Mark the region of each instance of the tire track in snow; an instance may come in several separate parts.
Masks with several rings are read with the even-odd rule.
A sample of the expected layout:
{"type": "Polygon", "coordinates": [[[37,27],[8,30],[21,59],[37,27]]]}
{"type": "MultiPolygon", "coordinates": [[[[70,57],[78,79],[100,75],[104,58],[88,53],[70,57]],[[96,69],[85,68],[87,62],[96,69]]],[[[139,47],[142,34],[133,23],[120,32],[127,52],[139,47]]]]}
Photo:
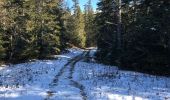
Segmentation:
{"type": "MultiPolygon", "coordinates": [[[[75,64],[79,61],[83,59],[87,56],[88,56],[90,51],[88,50],[89,51],[85,51],[81,54],[75,57],[68,61],[69,62],[65,64],[63,68],[61,68],[59,72],[55,77],[52,82],[52,83],[49,84],[51,88],[56,87],[59,85],[58,83],[61,76],[67,71],[65,71],[68,67],[69,71],[69,76],[67,77],[71,84],[69,85],[73,85],[72,86],[79,89],[80,90],[80,94],[82,98],[82,100],[86,100],[87,98],[87,96],[84,90],[85,88],[83,85],[77,82],[72,79],[73,77],[74,70],[75,68],[75,64]]],[[[54,96],[56,92],[57,91],[48,91],[46,92],[47,94],[47,98],[46,96],[45,100],[50,100],[50,98],[54,96]]]]}
{"type": "Polygon", "coordinates": [[[60,78],[63,74],[65,70],[70,63],[75,60],[77,56],[75,57],[69,61],[67,61],[69,62],[65,64],[64,67],[63,66],[55,77],[50,85],[51,87],[59,85],[58,84],[59,76],[60,78]]]}
{"type": "Polygon", "coordinates": [[[71,78],[73,78],[73,74],[75,69],[75,64],[79,61],[87,57],[88,56],[90,51],[88,50],[89,51],[85,51],[81,57],[80,55],[80,57],[76,62],[76,60],[71,63],[70,64],[70,68],[71,66],[70,70],[70,74],[68,78],[70,79],[72,84],[71,85],[79,89],[80,91],[81,97],[82,95],[82,100],[87,100],[87,94],[85,92],[85,87],[83,85],[76,81],[71,78]]]}
{"type": "Polygon", "coordinates": [[[80,91],[81,97],[82,95],[82,100],[87,100],[87,94],[85,92],[85,87],[81,84],[76,81],[72,80],[71,81],[73,86],[79,89],[80,91]]]}

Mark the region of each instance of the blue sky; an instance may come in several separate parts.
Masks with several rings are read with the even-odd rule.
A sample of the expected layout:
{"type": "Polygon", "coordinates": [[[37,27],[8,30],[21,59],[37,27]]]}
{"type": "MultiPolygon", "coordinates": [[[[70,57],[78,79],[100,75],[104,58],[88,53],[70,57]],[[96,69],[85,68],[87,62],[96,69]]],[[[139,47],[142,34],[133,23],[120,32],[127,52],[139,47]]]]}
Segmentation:
{"type": "MultiPolygon", "coordinates": [[[[84,5],[89,1],[87,0],[79,0],[80,6],[82,10],[84,9],[84,5]]],[[[97,7],[97,2],[100,0],[91,0],[92,2],[92,4],[94,11],[97,7]]],[[[68,0],[68,4],[71,8],[72,4],[72,0],[68,0]]]]}

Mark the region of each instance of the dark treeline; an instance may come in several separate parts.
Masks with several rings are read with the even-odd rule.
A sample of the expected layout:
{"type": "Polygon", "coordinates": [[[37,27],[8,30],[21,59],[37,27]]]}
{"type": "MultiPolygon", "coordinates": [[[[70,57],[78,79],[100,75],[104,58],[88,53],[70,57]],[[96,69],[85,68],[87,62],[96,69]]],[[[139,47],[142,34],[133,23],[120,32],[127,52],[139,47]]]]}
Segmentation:
{"type": "Polygon", "coordinates": [[[42,58],[47,57],[51,54],[54,54],[59,53],[63,46],[61,43],[61,38],[63,38],[61,34],[62,27],[60,27],[61,22],[57,19],[60,19],[60,2],[56,0],[50,0],[52,1],[46,0],[1,0],[1,9],[0,7],[1,15],[1,21],[0,19],[1,27],[1,53],[1,60],[3,61],[16,62],[29,59],[37,58],[41,59],[42,58]]]}
{"type": "Polygon", "coordinates": [[[170,75],[170,0],[101,0],[98,4],[98,8],[99,12],[97,14],[96,20],[98,27],[98,41],[97,43],[98,47],[98,51],[97,56],[98,60],[103,62],[107,64],[111,64],[115,65],[122,66],[123,69],[127,69],[145,72],[155,74],[170,75]]]}
{"type": "MultiPolygon", "coordinates": [[[[94,12],[91,5],[91,1],[88,1],[86,6],[85,13],[81,11],[78,0],[73,0],[74,6],[70,9],[67,4],[64,0],[0,0],[0,59],[1,63],[4,62],[9,62],[16,63],[27,60],[32,59],[47,59],[53,55],[61,53],[61,51],[65,50],[66,48],[74,45],[81,48],[88,46],[96,45],[93,43],[89,42],[95,40],[90,37],[92,36],[87,36],[94,32],[94,30],[91,30],[94,18],[94,12]],[[90,34],[85,34],[88,32],[90,34]],[[85,22],[86,19],[86,24],[85,22]]],[[[94,38],[94,33],[93,36],[94,38]]]]}

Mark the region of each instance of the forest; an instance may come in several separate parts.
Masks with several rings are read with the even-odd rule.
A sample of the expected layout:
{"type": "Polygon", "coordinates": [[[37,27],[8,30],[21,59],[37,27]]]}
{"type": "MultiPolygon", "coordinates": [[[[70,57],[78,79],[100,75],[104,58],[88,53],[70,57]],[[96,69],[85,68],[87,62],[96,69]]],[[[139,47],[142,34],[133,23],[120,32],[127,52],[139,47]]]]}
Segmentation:
{"type": "Polygon", "coordinates": [[[170,100],[170,0],[0,0],[0,100],[170,100]]]}
{"type": "Polygon", "coordinates": [[[52,56],[55,55],[60,54],[68,48],[75,47],[83,48],[92,47],[97,47],[97,51],[95,55],[95,59],[100,63],[118,66],[122,69],[127,70],[131,70],[153,74],[164,75],[170,75],[170,0],[99,0],[97,6],[97,10],[94,10],[91,4],[92,0],[88,0],[84,7],[83,11],[80,7],[78,0],[72,0],[74,5],[70,8],[64,0],[0,0],[0,64],[9,63],[16,63],[25,62],[32,59],[52,59],[52,56]]]}

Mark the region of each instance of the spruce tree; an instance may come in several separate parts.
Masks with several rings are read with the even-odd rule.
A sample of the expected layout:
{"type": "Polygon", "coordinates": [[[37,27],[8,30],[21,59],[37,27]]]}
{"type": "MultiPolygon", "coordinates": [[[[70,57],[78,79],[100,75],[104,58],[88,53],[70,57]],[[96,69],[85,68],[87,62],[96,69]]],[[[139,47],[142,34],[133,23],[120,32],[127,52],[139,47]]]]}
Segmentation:
{"type": "Polygon", "coordinates": [[[97,36],[98,40],[97,41],[98,51],[97,56],[98,60],[103,61],[105,63],[114,63],[118,56],[117,49],[117,22],[116,7],[115,2],[112,0],[100,0],[100,2],[98,4],[98,12],[96,18],[96,20],[98,28],[98,32],[97,36]]]}
{"type": "Polygon", "coordinates": [[[67,6],[69,5],[63,5],[63,11],[61,12],[63,12],[61,16],[60,20],[62,23],[62,28],[61,28],[63,32],[62,36],[64,37],[60,39],[62,39],[62,43],[64,43],[66,47],[67,47],[71,46],[72,42],[73,38],[72,40],[73,34],[73,29],[74,31],[73,22],[74,20],[72,14],[71,13],[71,9],[67,6]]]}
{"type": "Polygon", "coordinates": [[[4,28],[3,30],[4,18],[5,14],[3,6],[4,6],[5,1],[1,0],[0,1],[0,62],[4,60],[5,54],[5,48],[3,46],[4,43],[3,38],[4,28]]]}
{"type": "Polygon", "coordinates": [[[126,24],[126,33],[124,36],[125,43],[126,43],[125,47],[126,51],[124,59],[124,64],[128,64],[131,65],[135,64],[135,66],[130,67],[137,70],[146,71],[148,71],[153,73],[157,73],[166,72],[169,68],[163,66],[166,66],[170,64],[169,61],[169,47],[168,42],[170,39],[168,32],[169,34],[169,24],[168,20],[170,16],[168,12],[170,9],[170,3],[169,1],[159,0],[153,0],[141,2],[142,1],[135,0],[129,9],[130,14],[128,24],[126,24]],[[139,67],[142,66],[144,67],[139,67]]]}
{"type": "Polygon", "coordinates": [[[10,61],[14,61],[14,56],[15,58],[15,60],[20,59],[22,59],[21,55],[25,47],[25,41],[26,41],[24,37],[25,35],[25,29],[26,25],[25,25],[27,17],[24,11],[23,4],[24,6],[24,1],[20,1],[15,0],[11,1],[5,1],[3,7],[5,15],[5,17],[4,15],[5,21],[3,23],[4,31],[4,35],[3,35],[5,43],[4,45],[6,49],[6,59],[8,59],[10,61]],[[24,45],[21,44],[24,43],[24,45]]]}
{"type": "Polygon", "coordinates": [[[169,14],[170,5],[170,1],[158,0],[143,1],[139,0],[134,0],[130,1],[126,0],[115,0],[116,1],[108,0],[101,0],[98,5],[98,9],[97,18],[96,16],[98,28],[98,41],[97,43],[98,47],[98,51],[97,55],[99,60],[110,64],[122,64],[125,69],[138,70],[136,71],[148,72],[154,74],[168,74],[170,69],[169,67],[164,67],[170,65],[169,60],[169,50],[170,52],[169,45],[170,36],[169,33],[169,22],[168,20],[170,16],[169,14]],[[122,54],[119,52],[123,50],[122,54]]]}
{"type": "Polygon", "coordinates": [[[3,12],[3,16],[4,16],[2,21],[4,32],[3,38],[5,42],[4,43],[5,48],[6,52],[6,60],[13,61],[11,62],[16,62],[22,60],[37,58],[46,58],[53,54],[57,54],[60,52],[61,46],[60,40],[61,36],[60,31],[59,19],[57,19],[59,15],[58,15],[60,11],[58,10],[60,1],[56,0],[50,0],[52,1],[44,0],[27,0],[17,1],[19,0],[7,1],[6,0],[1,3],[2,4],[1,8],[3,12]]]}
{"type": "Polygon", "coordinates": [[[88,47],[97,45],[96,44],[96,34],[97,30],[96,32],[97,27],[94,20],[95,20],[95,14],[92,7],[91,0],[89,0],[85,6],[84,10],[85,12],[84,13],[85,25],[86,39],[86,46],[88,47]]]}
{"type": "Polygon", "coordinates": [[[60,2],[59,5],[58,9],[56,13],[58,13],[57,21],[58,20],[59,21],[60,31],[60,36],[61,50],[64,50],[68,45],[70,36],[68,35],[69,33],[70,27],[68,27],[72,24],[68,22],[70,21],[69,20],[71,19],[71,13],[70,9],[64,0],[60,2]]]}
{"type": "Polygon", "coordinates": [[[85,27],[83,14],[82,13],[79,5],[78,0],[73,0],[74,2],[74,13],[72,17],[73,19],[73,27],[72,25],[73,28],[71,41],[73,45],[74,44],[76,46],[81,47],[85,47],[86,38],[86,34],[84,29],[85,27]]]}
{"type": "Polygon", "coordinates": [[[60,52],[60,45],[61,47],[60,40],[60,26],[58,25],[59,21],[57,20],[58,16],[59,2],[58,0],[53,0],[49,1],[45,0],[37,0],[33,1],[32,0],[28,1],[29,5],[28,4],[29,9],[28,10],[30,14],[30,19],[27,24],[28,24],[28,29],[34,36],[33,44],[35,49],[36,47],[35,54],[39,54],[37,56],[42,59],[43,58],[49,57],[52,54],[56,54],[60,52]]]}
{"type": "Polygon", "coordinates": [[[3,61],[4,61],[5,53],[5,48],[3,46],[4,43],[2,42],[4,42],[2,38],[3,32],[3,30],[1,26],[0,27],[0,62],[3,61]]]}

